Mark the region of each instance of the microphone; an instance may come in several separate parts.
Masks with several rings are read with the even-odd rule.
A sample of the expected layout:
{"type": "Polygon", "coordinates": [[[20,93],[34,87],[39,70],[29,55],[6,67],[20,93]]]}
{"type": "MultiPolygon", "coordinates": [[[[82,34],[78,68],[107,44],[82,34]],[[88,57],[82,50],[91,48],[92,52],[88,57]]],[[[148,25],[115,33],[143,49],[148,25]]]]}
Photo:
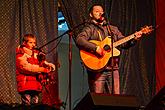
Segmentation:
{"type": "Polygon", "coordinates": [[[42,50],[38,48],[36,47],[38,46],[34,46],[33,49],[38,51],[41,52],[42,52],[42,50]]]}
{"type": "Polygon", "coordinates": [[[38,54],[42,54],[45,55],[47,54],[40,49],[36,47],[34,48],[32,48],[40,53],[38,54]]]}
{"type": "Polygon", "coordinates": [[[46,58],[46,56],[44,52],[40,51],[39,52],[37,56],[37,59],[41,62],[45,60],[46,58]]]}
{"type": "Polygon", "coordinates": [[[99,19],[95,20],[99,23],[102,23],[104,19],[104,14],[102,14],[99,19]]]}
{"type": "Polygon", "coordinates": [[[106,18],[104,16],[106,15],[104,14],[103,13],[99,19],[99,21],[102,21],[106,18]]]}
{"type": "Polygon", "coordinates": [[[103,13],[99,19],[96,21],[99,23],[103,23],[103,25],[107,25],[107,23],[105,19],[105,13],[103,13]]]}

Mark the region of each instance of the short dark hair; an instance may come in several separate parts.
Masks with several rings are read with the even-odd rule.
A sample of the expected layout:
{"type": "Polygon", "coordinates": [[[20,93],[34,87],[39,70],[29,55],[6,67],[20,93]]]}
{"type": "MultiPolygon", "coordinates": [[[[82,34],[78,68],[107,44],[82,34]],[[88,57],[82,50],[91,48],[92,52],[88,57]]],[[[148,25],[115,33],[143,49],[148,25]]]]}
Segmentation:
{"type": "Polygon", "coordinates": [[[90,14],[93,10],[93,7],[96,6],[101,6],[103,9],[104,11],[104,9],[103,5],[102,5],[98,3],[94,4],[89,8],[89,12],[90,14]]]}
{"type": "Polygon", "coordinates": [[[30,38],[37,39],[35,38],[37,37],[32,34],[25,34],[23,37],[23,42],[28,42],[28,38],[30,38]]]}

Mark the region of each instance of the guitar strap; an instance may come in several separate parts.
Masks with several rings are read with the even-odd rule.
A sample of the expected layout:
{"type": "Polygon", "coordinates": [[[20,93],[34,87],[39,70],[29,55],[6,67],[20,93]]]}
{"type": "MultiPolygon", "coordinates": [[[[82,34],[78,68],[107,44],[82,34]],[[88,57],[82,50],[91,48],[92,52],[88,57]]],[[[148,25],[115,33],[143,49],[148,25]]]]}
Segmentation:
{"type": "Polygon", "coordinates": [[[98,32],[100,41],[102,41],[102,37],[100,31],[96,31],[98,32]]]}

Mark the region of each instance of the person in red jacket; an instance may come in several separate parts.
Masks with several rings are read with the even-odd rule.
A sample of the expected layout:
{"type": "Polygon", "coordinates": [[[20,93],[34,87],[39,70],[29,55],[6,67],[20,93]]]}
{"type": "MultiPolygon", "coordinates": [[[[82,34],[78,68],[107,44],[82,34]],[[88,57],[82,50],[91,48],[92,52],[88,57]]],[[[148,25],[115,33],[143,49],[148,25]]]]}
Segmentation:
{"type": "Polygon", "coordinates": [[[21,96],[22,104],[26,105],[37,104],[39,101],[39,93],[41,93],[42,87],[41,81],[38,76],[42,75],[43,73],[46,74],[50,74],[48,73],[55,70],[55,65],[51,63],[48,63],[44,58],[44,54],[40,55],[40,51],[36,50],[36,38],[34,35],[30,34],[25,34],[23,38],[23,40],[22,45],[17,47],[16,50],[16,72],[17,88],[18,92],[21,96]],[[42,62],[41,60],[42,57],[42,62]]]}

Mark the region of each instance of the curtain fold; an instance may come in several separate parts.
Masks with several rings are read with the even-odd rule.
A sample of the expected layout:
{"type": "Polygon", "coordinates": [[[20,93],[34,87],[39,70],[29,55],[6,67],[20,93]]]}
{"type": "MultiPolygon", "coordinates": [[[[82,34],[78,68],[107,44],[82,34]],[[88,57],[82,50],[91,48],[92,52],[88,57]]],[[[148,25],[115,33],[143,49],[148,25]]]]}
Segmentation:
{"type": "Polygon", "coordinates": [[[7,104],[14,103],[18,103],[20,102],[20,98],[18,94],[17,93],[17,89],[15,77],[15,55],[16,41],[18,44],[19,40],[19,22],[18,15],[19,17],[18,11],[19,7],[18,0],[12,1],[14,0],[7,0],[9,1],[3,0],[1,0],[0,3],[0,16],[1,14],[0,21],[0,41],[1,39],[0,46],[1,44],[0,53],[0,61],[1,59],[0,66],[0,82],[1,86],[0,93],[0,103],[9,103],[7,104]]]}
{"type": "Polygon", "coordinates": [[[59,0],[60,6],[61,6],[61,10],[67,22],[69,29],[75,33],[73,33],[74,35],[73,40],[75,36],[76,38],[77,33],[79,33],[79,32],[83,26],[86,21],[87,17],[88,17],[87,13],[88,13],[89,4],[91,4],[91,1],[89,0],[90,1],[82,0],[59,0]]]}
{"type": "MultiPolygon", "coordinates": [[[[120,58],[120,69],[121,89],[121,94],[124,94],[133,95],[137,96],[139,100],[141,105],[145,105],[150,101],[152,97],[155,93],[155,32],[150,33],[152,34],[147,35],[143,35],[143,39],[142,37],[140,41],[138,41],[136,45],[128,50],[122,50],[122,52],[120,58]]],[[[155,25],[155,5],[154,0],[147,0],[143,1],[141,0],[116,0],[114,1],[112,0],[111,17],[111,23],[117,25],[124,35],[127,36],[139,30],[146,25],[150,26],[150,25],[154,27],[155,25]]]]}
{"type": "Polygon", "coordinates": [[[164,32],[165,28],[165,21],[164,23],[165,19],[164,11],[165,9],[165,2],[162,0],[156,0],[156,24],[158,27],[156,31],[156,37],[157,35],[156,40],[156,92],[159,92],[161,88],[165,87],[165,76],[164,72],[165,68],[165,62],[164,64],[165,56],[164,58],[165,51],[164,46],[165,48],[165,42],[164,44],[165,40],[164,32]]]}

